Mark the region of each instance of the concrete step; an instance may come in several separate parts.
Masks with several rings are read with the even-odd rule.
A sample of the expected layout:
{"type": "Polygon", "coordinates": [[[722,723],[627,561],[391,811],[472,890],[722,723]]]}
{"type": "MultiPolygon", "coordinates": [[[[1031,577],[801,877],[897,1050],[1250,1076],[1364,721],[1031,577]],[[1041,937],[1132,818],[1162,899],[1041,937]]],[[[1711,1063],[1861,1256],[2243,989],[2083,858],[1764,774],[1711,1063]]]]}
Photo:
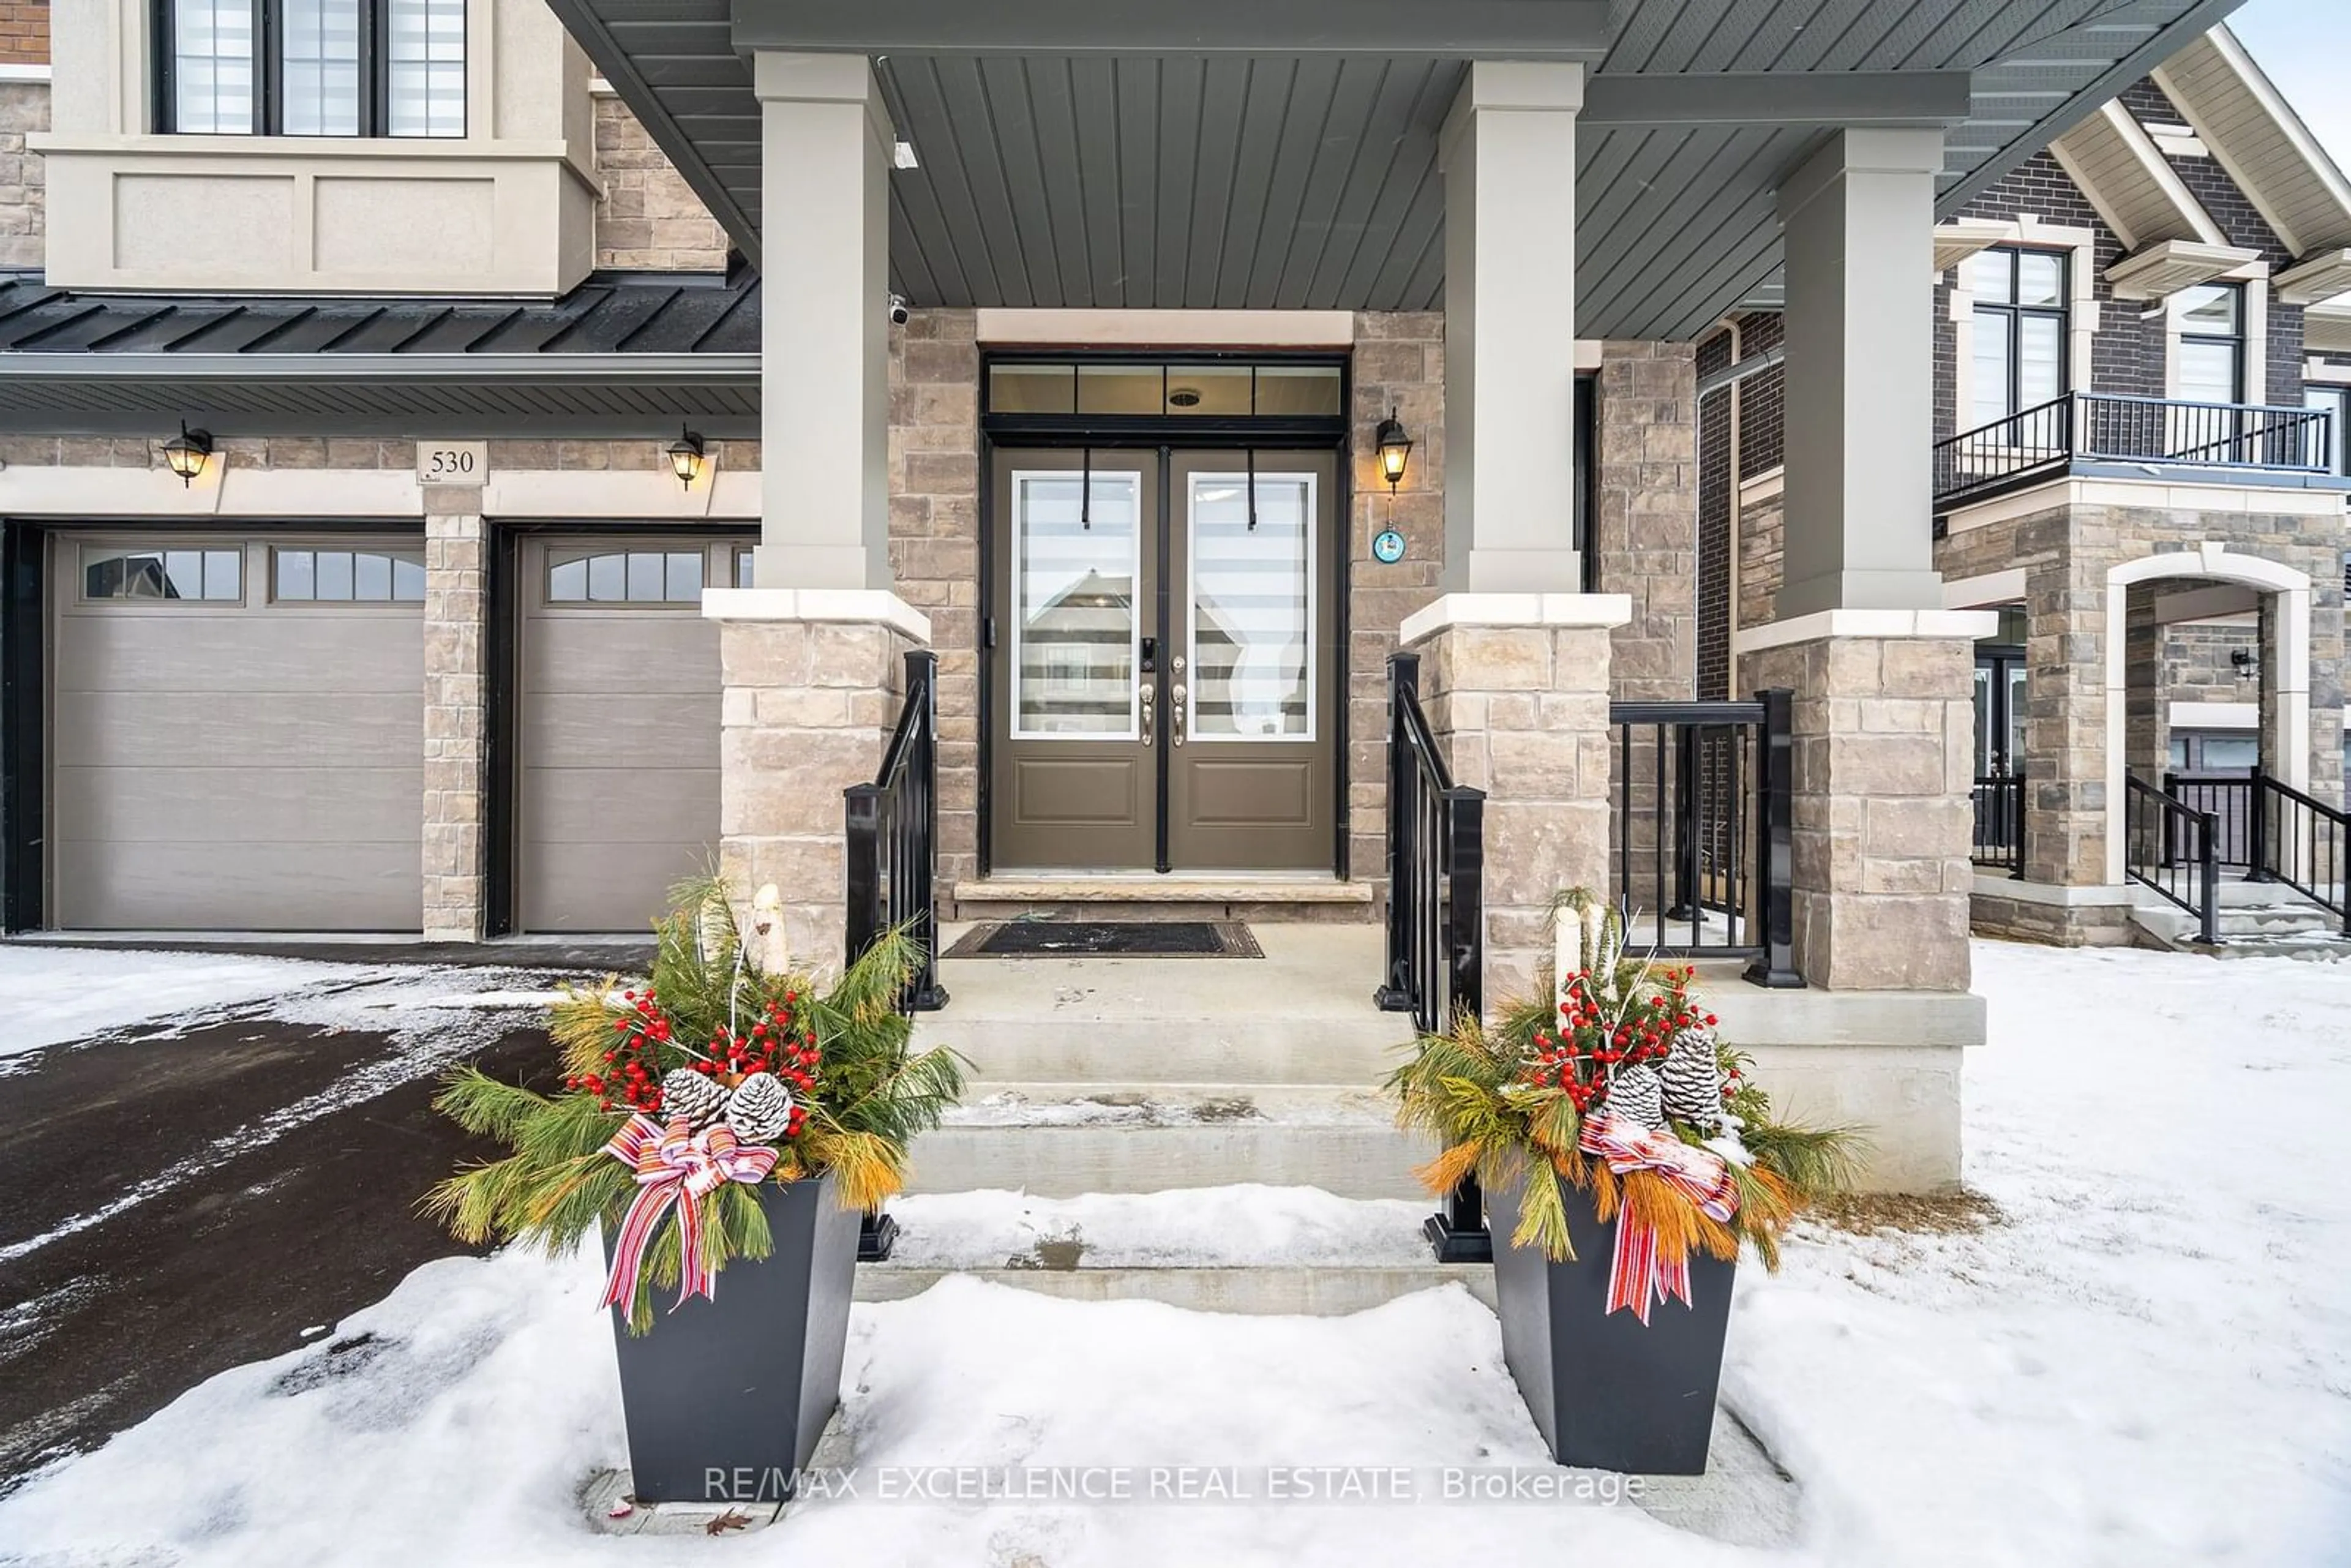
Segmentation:
{"type": "Polygon", "coordinates": [[[929,1194],[1008,1187],[1053,1197],[1098,1193],[1146,1193],[1238,1184],[1314,1186],[1345,1197],[1420,1199],[1426,1195],[1410,1172],[1437,1153],[1433,1142],[1396,1128],[1391,1104],[1371,1088],[1103,1083],[998,1085],[950,1113],[946,1125],[918,1137],[910,1151],[909,1192],[929,1194]]]}
{"type": "Polygon", "coordinates": [[[860,1265],[855,1293],[861,1301],[893,1301],[917,1294],[951,1272],[964,1272],[997,1283],[1059,1297],[1083,1301],[1148,1300],[1191,1310],[1257,1315],[1339,1316],[1364,1311],[1415,1291],[1458,1282],[1490,1308],[1496,1304],[1491,1265],[1439,1265],[1432,1262],[1417,1266],[1321,1267],[1289,1265],[1138,1268],[951,1270],[890,1263],[860,1265]]]}
{"type": "Polygon", "coordinates": [[[1120,958],[957,959],[941,963],[941,978],[952,999],[946,1009],[917,1018],[916,1044],[950,1046],[969,1059],[978,1083],[1101,1083],[1375,1085],[1394,1068],[1413,1031],[1404,1015],[1380,1012],[1372,1003],[1383,963],[1384,936],[1379,926],[1299,925],[1253,925],[1264,958],[1120,958]]]}
{"type": "MultiPolygon", "coordinates": [[[[2332,956],[2351,951],[2343,936],[2341,921],[2332,912],[2312,903],[2278,901],[2273,888],[2264,888],[2269,902],[2249,903],[2240,892],[2233,900],[2224,897],[2214,925],[2223,956],[2277,955],[2332,956]]],[[[2200,947],[2197,917],[2142,890],[2135,891],[2132,918],[2138,930],[2160,946],[2174,948],[2200,947]]]]}

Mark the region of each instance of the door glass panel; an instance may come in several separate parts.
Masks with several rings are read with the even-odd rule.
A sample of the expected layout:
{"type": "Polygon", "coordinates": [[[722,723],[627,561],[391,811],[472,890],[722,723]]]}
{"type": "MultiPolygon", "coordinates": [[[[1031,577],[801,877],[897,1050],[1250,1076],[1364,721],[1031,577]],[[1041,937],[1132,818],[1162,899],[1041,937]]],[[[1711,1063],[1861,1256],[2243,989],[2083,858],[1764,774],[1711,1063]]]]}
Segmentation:
{"type": "Polygon", "coordinates": [[[1138,732],[1136,585],[1140,564],[1140,477],[1133,473],[1094,473],[1089,481],[1076,472],[1018,472],[1013,476],[1014,636],[1011,664],[1015,733],[1017,737],[1131,737],[1138,732]]]}
{"type": "Polygon", "coordinates": [[[1195,738],[1311,738],[1314,477],[1301,474],[1257,474],[1252,504],[1249,476],[1238,473],[1193,475],[1190,485],[1189,646],[1192,652],[1189,727],[1195,738]]]}
{"type": "Polygon", "coordinates": [[[1977,777],[1989,776],[1992,770],[1992,671],[1988,665],[1979,664],[1975,670],[1974,693],[1974,721],[1977,777]]]}
{"type": "Polygon", "coordinates": [[[2179,344],[2179,396],[2189,401],[2227,403],[2238,400],[2239,350],[2235,344],[2189,340],[2179,344]]]}
{"type": "Polygon", "coordinates": [[[2007,686],[2006,706],[2007,734],[2006,738],[2006,767],[2010,773],[2021,771],[2025,755],[2025,737],[2027,694],[2027,669],[2021,662],[2004,665],[2007,686]]]}

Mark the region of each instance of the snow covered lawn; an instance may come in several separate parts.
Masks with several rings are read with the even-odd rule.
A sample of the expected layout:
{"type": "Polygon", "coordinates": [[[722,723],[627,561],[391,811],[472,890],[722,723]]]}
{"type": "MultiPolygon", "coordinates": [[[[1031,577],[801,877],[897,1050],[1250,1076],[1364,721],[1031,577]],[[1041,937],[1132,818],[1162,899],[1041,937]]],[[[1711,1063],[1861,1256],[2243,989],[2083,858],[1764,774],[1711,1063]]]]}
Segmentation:
{"type": "MultiPolygon", "coordinates": [[[[1424,1292],[1346,1320],[1220,1318],[1142,1302],[1077,1304],[952,1277],[921,1297],[857,1309],[841,1417],[860,1466],[1229,1466],[1254,1500],[1079,1505],[809,1498],[769,1531],[728,1541],[599,1539],[576,1501],[592,1471],[624,1462],[617,1396],[592,1260],[509,1254],[431,1264],[313,1349],[220,1375],[116,1441],[0,1500],[0,1561],[193,1564],[680,1563],[1122,1564],[1635,1561],[1688,1565],[1790,1561],[1682,1532],[1632,1506],[1445,1501],[1442,1467],[1541,1466],[1540,1442],[1504,1372],[1494,1318],[1459,1288],[1424,1292]],[[1303,1503],[1264,1496],[1269,1466],[1396,1465],[1415,1475],[1418,1502],[1303,1503]]],[[[1973,1235],[1808,1233],[1776,1280],[1743,1270],[1724,1396],[1802,1487],[1802,1560],[1841,1563],[2342,1563],[2351,1547],[2351,1195],[2327,1163],[2351,1105],[2351,969],[2319,964],[1978,946],[1979,987],[1991,1000],[1992,1043],[1968,1062],[1970,1179],[2007,1218],[1973,1235]]],[[[965,1228],[924,1246],[973,1260],[1073,1224],[1097,1239],[1131,1225],[1154,1256],[1181,1256],[1185,1238],[1148,1202],[1094,1198],[1059,1206],[930,1199],[929,1220],[965,1228]]],[[[1330,1218],[1384,1232],[1386,1214],[1330,1218]]]]}

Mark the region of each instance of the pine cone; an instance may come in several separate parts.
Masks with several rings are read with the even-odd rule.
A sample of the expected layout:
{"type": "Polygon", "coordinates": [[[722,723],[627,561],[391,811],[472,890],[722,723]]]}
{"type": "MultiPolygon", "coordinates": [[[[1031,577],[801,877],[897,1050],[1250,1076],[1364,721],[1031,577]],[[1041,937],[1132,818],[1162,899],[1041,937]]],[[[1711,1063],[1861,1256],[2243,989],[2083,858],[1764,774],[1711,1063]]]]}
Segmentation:
{"type": "Polygon", "coordinates": [[[1604,1106],[1609,1113],[1633,1121],[1645,1127],[1656,1130],[1665,1124],[1662,1084],[1656,1070],[1643,1062],[1622,1069],[1614,1077],[1604,1106]]]}
{"type": "Polygon", "coordinates": [[[661,1083],[664,1119],[683,1117],[697,1127],[716,1120],[724,1113],[727,1092],[715,1079],[693,1069],[681,1067],[665,1073],[661,1083]]]}
{"type": "Polygon", "coordinates": [[[754,1144],[774,1144],[786,1135],[794,1104],[790,1092],[772,1072],[758,1071],[745,1077],[727,1100],[725,1114],[728,1125],[743,1142],[754,1144]]]}
{"type": "Polygon", "coordinates": [[[1704,1130],[1719,1126],[1722,1115],[1721,1082],[1714,1040],[1700,1031],[1687,1029],[1675,1035],[1662,1067],[1663,1107],[1668,1116],[1704,1130]]]}

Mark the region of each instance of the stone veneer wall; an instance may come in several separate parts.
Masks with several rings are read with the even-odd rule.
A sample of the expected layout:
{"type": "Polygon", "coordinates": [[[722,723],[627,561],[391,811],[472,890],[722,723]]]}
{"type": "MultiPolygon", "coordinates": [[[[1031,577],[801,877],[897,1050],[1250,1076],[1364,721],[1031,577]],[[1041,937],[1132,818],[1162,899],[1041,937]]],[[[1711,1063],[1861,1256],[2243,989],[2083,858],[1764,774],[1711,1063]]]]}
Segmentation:
{"type": "Polygon", "coordinates": [[[1360,313],[1355,317],[1351,448],[1353,515],[1345,523],[1348,571],[1348,750],[1349,873],[1355,880],[1378,880],[1385,871],[1386,658],[1398,649],[1400,622],[1436,598],[1444,565],[1444,320],[1440,313],[1360,313]],[[1375,428],[1392,406],[1415,441],[1405,479],[1393,498],[1378,475],[1375,428]],[[1391,526],[1406,538],[1406,556],[1395,565],[1382,564],[1370,553],[1373,538],[1391,526]]]}
{"type": "Polygon", "coordinates": [[[1741,630],[1776,622],[1776,596],[1783,579],[1784,524],[1784,492],[1776,480],[1737,511],[1739,571],[1737,576],[1738,625],[1741,630]]]}
{"type": "MultiPolygon", "coordinates": [[[[2311,581],[2311,791],[2324,800],[2339,800],[2342,783],[2343,523],[2338,513],[2307,516],[2258,511],[2179,511],[2163,507],[2080,504],[2056,498],[2045,508],[1971,528],[1965,511],[1953,517],[1950,535],[1937,545],[1937,566],[1949,580],[1963,580],[2018,567],[2026,572],[2028,676],[2025,765],[2028,779],[2026,880],[2076,887],[2105,884],[2105,831],[2122,802],[2107,800],[2105,765],[2106,572],[2113,565],[2209,540],[2304,571],[2311,581]]],[[[2262,698],[2274,707],[2272,615],[2263,611],[2262,698]]],[[[2162,582],[2164,589],[2196,587],[2197,579],[2162,582]]]]}
{"type": "Polygon", "coordinates": [[[423,847],[423,932],[427,940],[472,941],[483,935],[486,865],[484,816],[487,735],[487,543],[479,487],[430,486],[424,490],[425,520],[423,847]]]}
{"type": "Polygon", "coordinates": [[[890,551],[896,589],[901,598],[929,618],[937,666],[940,832],[936,874],[941,899],[951,897],[956,885],[977,875],[978,865],[979,550],[978,358],[974,311],[927,308],[915,311],[891,336],[889,464],[890,551]]]}
{"type": "Polygon", "coordinates": [[[1604,344],[1597,402],[1596,507],[1591,543],[1597,555],[1597,591],[1631,596],[1633,619],[1611,635],[1612,695],[1624,700],[1689,701],[1696,694],[1698,467],[1695,349],[1687,343],[1612,341],[1604,344]]]}
{"type": "Polygon", "coordinates": [[[43,157],[26,149],[26,133],[46,131],[49,126],[50,88],[47,82],[0,81],[0,267],[41,267],[45,258],[46,192],[43,157]]]}
{"type": "Polygon", "coordinates": [[[596,167],[603,190],[594,214],[595,267],[725,271],[730,243],[726,234],[617,94],[599,90],[593,103],[593,135],[596,167]]]}

